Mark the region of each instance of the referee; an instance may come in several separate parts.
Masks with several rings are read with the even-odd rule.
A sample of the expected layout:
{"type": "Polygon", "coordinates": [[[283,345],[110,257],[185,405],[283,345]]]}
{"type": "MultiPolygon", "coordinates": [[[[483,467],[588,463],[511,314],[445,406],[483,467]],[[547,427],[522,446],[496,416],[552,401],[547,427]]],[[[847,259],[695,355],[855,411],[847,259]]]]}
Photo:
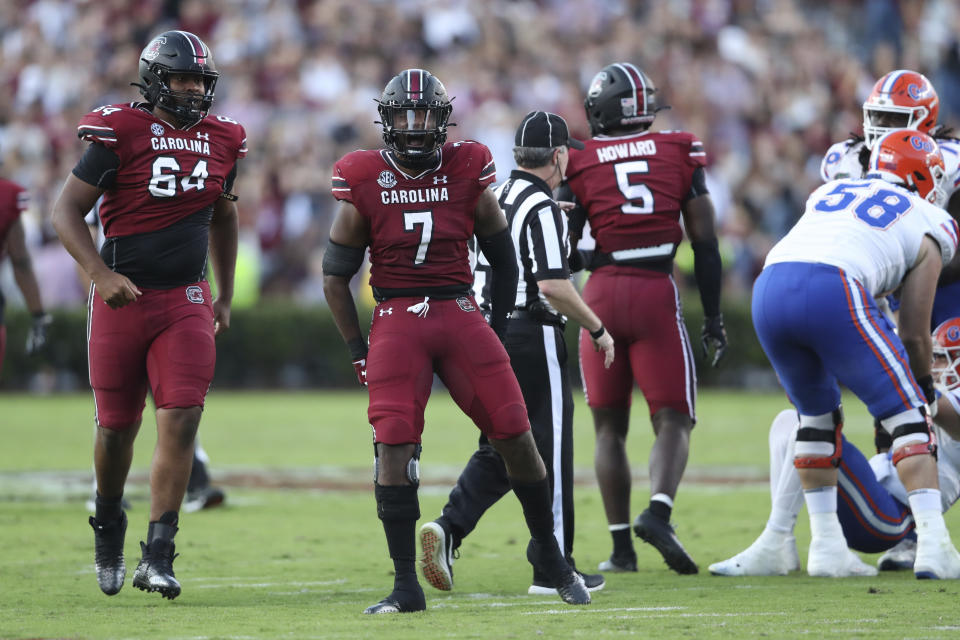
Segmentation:
{"type": "MultiPolygon", "coordinates": [[[[516,250],[520,274],[515,304],[504,343],[523,394],[534,438],[548,472],[553,494],[554,533],[570,564],[575,567],[571,553],[574,539],[572,396],[567,373],[567,351],[563,333],[568,316],[590,332],[595,350],[604,350],[606,367],[614,360],[614,343],[599,319],[582,300],[570,280],[566,217],[551,193],[564,179],[569,147],[583,149],[583,143],[570,138],[565,120],[556,114],[538,111],[527,114],[516,131],[514,157],[518,167],[495,192],[507,219],[516,250]]],[[[475,527],[484,512],[511,489],[502,458],[481,435],[480,446],[467,463],[438,520],[424,524],[420,530],[421,564],[426,580],[438,590],[452,589],[454,551],[475,527]]],[[[481,309],[490,310],[489,266],[479,255],[474,290],[481,309]]],[[[548,579],[534,570],[530,594],[557,593],[548,579]]],[[[602,574],[586,575],[579,572],[590,592],[602,589],[605,583],[602,574]]]]}

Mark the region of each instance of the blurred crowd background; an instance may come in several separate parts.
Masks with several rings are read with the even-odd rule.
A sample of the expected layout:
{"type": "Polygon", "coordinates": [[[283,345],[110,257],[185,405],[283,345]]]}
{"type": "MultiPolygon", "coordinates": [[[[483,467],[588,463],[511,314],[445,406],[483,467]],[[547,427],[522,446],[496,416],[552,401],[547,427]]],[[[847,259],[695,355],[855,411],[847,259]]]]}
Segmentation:
{"type": "MultiPolygon", "coordinates": [[[[78,118],[99,105],[140,99],[134,81],[140,52],[152,36],[171,27],[197,33],[211,47],[220,75],[213,112],[233,117],[247,128],[250,153],[240,166],[241,255],[238,270],[238,307],[277,297],[308,305],[323,303],[320,263],[335,205],[328,188],[332,165],[344,152],[381,146],[374,100],[391,77],[406,67],[424,67],[439,77],[455,100],[450,139],[477,139],[492,148],[501,180],[512,170],[513,131],[525,112],[537,108],[565,115],[576,137],[588,136],[581,102],[592,75],[611,61],[633,61],[659,86],[661,103],[672,107],[658,115],[654,129],[683,129],[702,137],[708,151],[708,181],[717,208],[726,268],[726,296],[745,297],[767,251],[801,213],[806,196],[818,183],[819,160],[831,143],[861,130],[861,105],[877,77],[899,67],[925,72],[940,94],[940,122],[960,124],[960,7],[955,0],[647,0],[100,0],[6,0],[0,6],[0,174],[27,187],[33,202],[24,222],[47,308],[82,306],[85,295],[70,259],[51,230],[50,211],[61,185],[83,151],[75,134],[78,118]]],[[[19,295],[6,266],[2,289],[15,306],[19,295]]]]}

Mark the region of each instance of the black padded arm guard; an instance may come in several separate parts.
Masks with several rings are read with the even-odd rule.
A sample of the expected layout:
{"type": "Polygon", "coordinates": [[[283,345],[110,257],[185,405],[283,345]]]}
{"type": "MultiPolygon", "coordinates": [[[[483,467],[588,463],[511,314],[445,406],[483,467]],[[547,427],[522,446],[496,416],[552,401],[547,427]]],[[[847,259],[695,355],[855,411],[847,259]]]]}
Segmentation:
{"type": "Polygon", "coordinates": [[[490,325],[501,340],[505,337],[510,314],[514,308],[519,272],[515,248],[508,228],[485,238],[478,238],[478,247],[491,266],[491,306],[490,325]]]}
{"type": "Polygon", "coordinates": [[[694,252],[694,266],[695,276],[705,316],[710,318],[720,314],[720,295],[722,279],[722,263],[716,238],[711,241],[695,242],[691,245],[694,252]]]}
{"type": "Polygon", "coordinates": [[[360,269],[364,257],[365,249],[346,246],[330,240],[322,260],[322,271],[326,275],[350,278],[360,269]]]}

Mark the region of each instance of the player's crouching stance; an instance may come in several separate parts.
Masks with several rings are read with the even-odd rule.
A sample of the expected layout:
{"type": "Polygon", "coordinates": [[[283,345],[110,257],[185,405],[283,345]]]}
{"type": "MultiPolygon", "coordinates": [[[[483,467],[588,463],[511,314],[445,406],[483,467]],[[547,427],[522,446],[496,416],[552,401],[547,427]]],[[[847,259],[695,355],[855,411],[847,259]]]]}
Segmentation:
{"type": "Polygon", "coordinates": [[[121,590],[126,573],[123,551],[127,519],[121,503],[149,384],[156,406],[157,442],[151,467],[149,529],[132,585],[172,600],[182,589],[173,572],[178,516],[190,476],[196,434],[216,361],[215,336],[229,327],[237,244],[236,197],[231,194],[238,159],[247,153],[244,127],[224,116],[208,116],[218,75],[208,48],[195,34],[170,30],[154,38],[141,53],[137,84],[146,102],[103,106],[83,117],[78,128],[79,137],[91,143],[66,182],[53,210],[53,223],[62,243],[92,280],[89,302],[88,343],[90,382],[94,392],[97,426],[94,456],[97,484],[94,515],[89,519],[95,533],[95,565],[100,589],[109,596],[121,590]],[[102,195],[100,213],[106,240],[99,255],[83,218],[102,195]],[[215,301],[205,275],[208,249],[218,287],[215,301]]]}
{"type": "MultiPolygon", "coordinates": [[[[917,540],[907,491],[896,472],[890,452],[878,453],[868,461],[854,445],[843,438],[838,481],[838,517],[846,540],[852,549],[868,553],[885,551],[876,564],[880,570],[914,570],[918,578],[955,578],[960,576],[934,569],[929,563],[916,570],[917,540]]],[[[771,511],[763,532],[747,549],[726,560],[710,565],[710,573],[722,576],[759,576],[782,575],[801,568],[793,530],[804,500],[801,482],[792,464],[799,423],[795,410],[784,410],[774,419],[769,432],[771,511]]],[[[960,318],[954,318],[940,325],[933,333],[933,377],[937,384],[938,398],[931,411],[934,415],[933,433],[937,444],[937,469],[942,511],[949,509],[960,496],[960,371],[960,318]]],[[[836,577],[875,575],[876,570],[854,557],[836,577]]]]}

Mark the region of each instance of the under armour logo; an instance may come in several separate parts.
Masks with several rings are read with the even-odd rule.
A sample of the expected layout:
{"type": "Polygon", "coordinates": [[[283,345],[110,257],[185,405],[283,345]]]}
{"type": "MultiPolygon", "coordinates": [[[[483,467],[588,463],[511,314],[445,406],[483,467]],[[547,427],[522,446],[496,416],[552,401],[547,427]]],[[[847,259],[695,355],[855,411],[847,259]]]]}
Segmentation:
{"type": "Polygon", "coordinates": [[[209,141],[209,133],[205,133],[197,132],[197,138],[209,141]]]}
{"type": "Polygon", "coordinates": [[[441,176],[433,176],[433,184],[437,185],[438,184],[447,184],[448,180],[448,176],[444,175],[439,175],[441,176]]]}
{"type": "Polygon", "coordinates": [[[379,309],[379,314],[381,317],[385,315],[392,315],[392,307],[388,307],[390,308],[379,309]]]}

